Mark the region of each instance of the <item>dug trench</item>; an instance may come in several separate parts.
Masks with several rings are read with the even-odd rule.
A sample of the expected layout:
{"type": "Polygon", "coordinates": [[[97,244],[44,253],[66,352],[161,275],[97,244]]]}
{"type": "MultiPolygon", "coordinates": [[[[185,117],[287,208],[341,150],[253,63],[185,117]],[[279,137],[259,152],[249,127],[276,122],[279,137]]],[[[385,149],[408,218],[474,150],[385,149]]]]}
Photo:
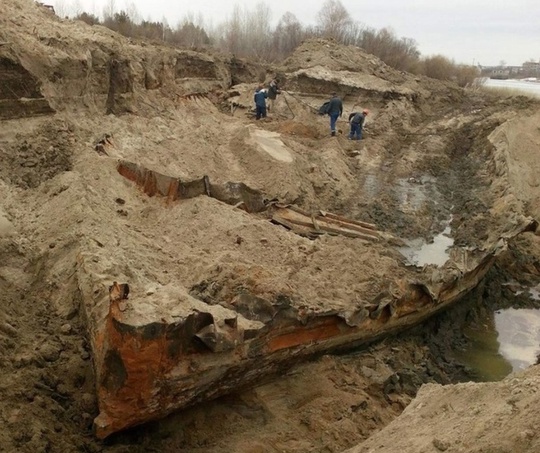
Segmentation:
{"type": "MultiPolygon", "coordinates": [[[[502,255],[482,283],[454,307],[407,332],[341,355],[324,355],[313,361],[284,370],[279,379],[269,376],[257,385],[177,413],[165,418],[110,437],[105,443],[95,441],[92,431],[92,420],[98,413],[96,400],[93,395],[94,381],[89,345],[80,313],[76,310],[60,319],[41,303],[54,288],[35,286],[23,295],[13,289],[3,292],[13,302],[2,327],[2,344],[5,369],[12,371],[3,375],[2,396],[11,409],[2,439],[7,451],[44,451],[134,452],[155,451],[216,452],[223,451],[319,451],[338,452],[357,444],[386,425],[404,409],[423,383],[436,382],[447,384],[477,378],[476,370],[468,368],[454,356],[457,349],[466,347],[467,338],[463,334],[464,326],[475,323],[481,310],[496,310],[504,304],[532,305],[525,295],[515,296],[510,287],[502,284],[518,275],[526,275],[523,284],[539,282],[540,273],[534,274],[535,265],[523,252],[533,239],[530,232],[525,238],[511,245],[509,252],[502,255]],[[33,330],[42,344],[36,355],[33,343],[27,343],[21,328],[33,330]],[[18,376],[17,382],[9,381],[8,376],[18,376]],[[522,258],[514,265],[516,256],[522,258]],[[55,421],[50,425],[51,413],[55,421]]],[[[72,280],[68,283],[76,297],[77,289],[72,280]]]]}
{"type": "MultiPolygon", "coordinates": [[[[96,383],[90,363],[92,336],[84,306],[85,289],[80,280],[81,249],[81,238],[76,235],[69,241],[59,240],[48,244],[48,253],[39,257],[23,242],[8,240],[7,256],[21,261],[7,267],[25,269],[22,274],[5,275],[6,281],[13,282],[4,292],[11,302],[4,328],[6,367],[13,371],[4,375],[3,391],[11,409],[4,415],[8,421],[3,441],[14,450],[89,451],[222,451],[227,448],[237,451],[340,451],[356,444],[399,414],[423,382],[452,382],[469,377],[473,372],[453,358],[452,351],[467,339],[457,334],[471,312],[451,311],[436,318],[417,330],[395,337],[389,334],[383,342],[373,343],[375,336],[361,348],[348,355],[321,356],[322,351],[311,354],[314,362],[296,366],[297,360],[288,360],[258,379],[257,386],[181,412],[166,419],[111,437],[104,445],[93,439],[92,422],[98,413],[94,390],[96,383]],[[57,317],[43,300],[54,300],[71,301],[62,318],[57,317]],[[17,326],[36,333],[36,337],[17,336],[17,326]],[[56,422],[51,426],[44,416],[47,412],[55,415],[56,422]],[[20,384],[14,386],[9,377],[16,376],[20,384]],[[24,423],[30,412],[34,424],[24,423]],[[43,344],[36,349],[35,340],[43,344]]],[[[451,147],[444,152],[455,157],[447,161],[456,165],[438,169],[433,165],[437,178],[431,181],[415,174],[414,181],[399,179],[397,184],[374,180],[379,199],[394,207],[377,218],[374,202],[357,205],[358,217],[372,221],[375,217],[391,232],[409,224],[405,230],[417,235],[429,223],[433,236],[440,231],[440,224],[452,213],[456,218],[460,209],[476,209],[480,194],[488,204],[485,181],[476,174],[475,159],[484,156],[488,127],[477,136],[470,136],[465,148],[460,140],[458,149],[451,147]],[[433,218],[418,220],[414,209],[422,192],[416,186],[424,187],[439,205],[433,218]],[[403,190],[409,195],[404,201],[403,190]]],[[[196,187],[203,190],[199,197],[165,202],[144,193],[137,197],[146,214],[172,216],[180,206],[201,211],[211,209],[223,213],[232,208],[241,212],[241,206],[222,208],[220,202],[206,201],[208,185],[203,178],[196,187]]],[[[61,206],[63,196],[77,193],[75,180],[55,183],[59,169],[36,184],[20,185],[25,190],[40,184],[43,192],[61,206]]],[[[191,288],[205,303],[214,304],[229,277],[220,277],[219,272],[199,279],[191,288]]],[[[131,194],[138,191],[135,184],[127,183],[112,204],[119,220],[134,210],[131,194]]],[[[456,231],[463,231],[462,241],[472,247],[486,240],[478,226],[461,225],[457,222],[453,225],[456,231]]],[[[99,167],[109,172],[107,178],[119,177],[116,163],[104,158],[99,167]]],[[[248,240],[233,247],[250,246],[245,229],[231,229],[230,242],[236,242],[239,236],[248,240]]],[[[92,248],[102,251],[109,240],[90,232],[92,248]]],[[[71,140],[74,132],[62,125],[63,134],[54,134],[53,144],[71,140]]],[[[163,232],[165,237],[181,233],[181,217],[169,217],[175,228],[163,232]]],[[[142,232],[148,224],[132,219],[130,228],[142,232]]],[[[300,244],[305,247],[328,243],[328,239],[322,238],[300,244]]],[[[472,306],[485,291],[480,287],[471,294],[472,306]]],[[[342,215],[344,203],[326,205],[342,215]]],[[[272,242],[271,232],[282,227],[274,226],[263,234],[272,242]]],[[[225,196],[227,204],[238,205],[239,199],[225,196]]],[[[515,260],[504,260],[504,254],[498,256],[502,267],[515,260]]],[[[120,366],[111,373],[120,377],[123,372],[120,366]]],[[[488,276],[495,286],[502,279],[488,276]]],[[[249,313],[249,303],[238,311],[249,313]]],[[[92,255],[91,261],[104,259],[99,255],[92,255]]],[[[266,247],[264,242],[257,241],[256,248],[266,247]]],[[[524,265],[531,265],[523,252],[524,265]]],[[[503,233],[508,224],[500,223],[503,233]]],[[[468,306],[463,299],[458,307],[468,306]]],[[[97,289],[85,290],[95,295],[97,289]]],[[[158,187],[152,183],[145,188],[158,187]]],[[[87,204],[94,208],[92,199],[87,204]]]]}
{"type": "MultiPolygon", "coordinates": [[[[389,353],[400,356],[404,344],[409,344],[404,349],[404,357],[398,360],[394,358],[389,361],[385,359],[384,362],[392,372],[381,382],[383,399],[394,411],[404,409],[408,397],[412,397],[419,384],[431,381],[448,382],[459,377],[463,378],[465,372],[456,361],[448,360],[449,351],[443,347],[452,336],[429,335],[422,343],[417,336],[408,336],[391,341],[390,351],[384,349],[379,358],[389,353]],[[429,346],[428,351],[421,352],[423,347],[429,346]],[[414,346],[416,343],[421,345],[418,349],[414,346]]],[[[241,296],[236,302],[237,310],[246,316],[256,316],[257,321],[265,321],[262,309],[268,304],[267,321],[275,316],[276,307],[261,299],[250,300],[249,296],[245,302],[241,296]]],[[[153,195],[155,188],[161,186],[163,191],[162,195],[173,195],[172,200],[176,199],[170,189],[174,178],[164,185],[154,174],[145,170],[141,172],[144,176],[128,178],[140,183],[146,194],[153,195]]],[[[217,296],[222,286],[218,281],[205,281],[203,285],[198,285],[194,289],[196,297],[212,305],[218,300],[224,298],[217,296]],[[207,292],[209,288],[213,288],[211,292],[207,292]]],[[[294,364],[295,360],[288,360],[286,364],[270,367],[263,373],[270,376],[284,370],[294,364]]],[[[212,191],[210,183],[203,179],[199,184],[199,195],[205,194],[209,196],[212,191]]],[[[131,172],[126,172],[127,164],[120,164],[119,172],[125,176],[133,173],[133,166],[131,172]]],[[[474,157],[474,150],[472,146],[463,155],[470,159],[474,157]]],[[[206,345],[219,350],[219,344],[214,340],[206,345]]],[[[238,205],[238,199],[233,197],[226,197],[231,204],[238,205]]],[[[471,168],[470,164],[460,162],[458,168],[466,167],[471,168]]],[[[387,322],[392,313],[388,312],[383,318],[383,322],[387,322]]],[[[178,193],[186,195],[187,191],[185,185],[178,193]]],[[[469,193],[473,187],[469,184],[463,188],[469,193]]],[[[114,369],[110,375],[119,375],[118,370],[114,369]]],[[[338,442],[339,448],[349,446],[338,442]]],[[[250,381],[244,380],[243,385],[248,385],[250,381]]],[[[346,349],[350,349],[352,344],[348,344],[346,349]]],[[[364,364],[364,356],[359,361],[364,364]]],[[[453,194],[455,200],[460,199],[453,194]]],[[[260,206],[260,202],[252,205],[260,206]]],[[[205,442],[213,442],[206,438],[205,442]]],[[[321,339],[318,332],[317,340],[321,339]]],[[[335,346],[334,351],[340,349],[335,346]]],[[[195,444],[188,447],[195,448],[195,444]]],[[[436,320],[434,325],[440,322],[436,320]]],[[[365,363],[370,362],[367,358],[365,363]]],[[[252,211],[261,210],[257,208],[252,211]]],[[[469,241],[475,239],[470,237],[469,241]]],[[[193,188],[193,184],[188,186],[193,188]]],[[[364,370],[369,375],[369,371],[364,370]]]]}
{"type": "MultiPolygon", "coordinates": [[[[270,292],[259,288],[266,276],[244,267],[240,270],[219,264],[213,266],[209,276],[193,287],[189,295],[171,287],[158,292],[161,307],[138,296],[135,302],[124,302],[124,308],[120,308],[120,300],[111,300],[104,327],[100,327],[101,314],[91,313],[94,309],[87,297],[95,285],[93,263],[83,256],[79,261],[79,280],[85,300],[84,309],[88,316],[97,375],[100,414],[95,421],[98,436],[105,437],[115,432],[168,414],[174,409],[185,407],[227,393],[229,389],[251,385],[265,376],[273,375],[303,359],[327,352],[334,352],[372,342],[418,323],[455,302],[479,283],[501,250],[501,244],[492,245],[485,251],[475,251],[487,238],[476,238],[471,235],[465,255],[453,259],[460,268],[461,275],[450,274],[450,278],[440,275],[433,279],[433,269],[426,271],[432,276],[427,280],[405,273],[405,284],[374,292],[370,304],[354,308],[327,305],[311,312],[293,302],[298,296],[284,289],[270,292]],[[192,313],[165,302],[179,297],[192,307],[192,313]],[[219,364],[208,358],[217,353],[220,358],[219,364]],[[193,381],[197,375],[204,384],[193,381]],[[156,354],[163,357],[155,363],[156,354]],[[137,356],[133,356],[136,344],[137,356]]],[[[196,183],[186,183],[122,162],[118,169],[121,174],[138,183],[148,195],[160,193],[173,201],[196,192],[210,196],[217,190],[206,178],[196,183]]],[[[536,228],[536,222],[529,220],[511,227],[509,238],[520,232],[536,228]]],[[[253,195],[254,191],[239,185],[241,193],[253,195]]],[[[97,313],[106,313],[104,300],[97,313]]],[[[242,199],[240,204],[253,205],[252,200],[242,199]]],[[[472,146],[467,155],[475,155],[472,146]]],[[[153,296],[157,291],[150,291],[146,296],[153,296]]],[[[235,202],[238,198],[225,196],[235,202]]]]}
{"type": "Polygon", "coordinates": [[[142,445],[142,449],[161,448],[183,451],[222,451],[225,447],[237,451],[340,451],[352,444],[358,443],[384,426],[407,406],[422,384],[436,382],[444,384],[482,380],[483,368],[471,368],[467,362],[460,361],[459,351],[468,349],[471,340],[465,332],[470,328],[477,328],[497,310],[507,307],[539,308],[538,301],[505,284],[516,279],[524,286],[537,286],[540,281],[539,263],[528,255],[531,245],[539,246],[539,240],[531,232],[510,243],[509,251],[501,255],[482,283],[454,307],[401,335],[386,337],[384,341],[366,346],[343,355],[324,356],[311,363],[296,366],[280,375],[278,382],[271,375],[264,384],[173,415],[162,421],[109,438],[110,446],[121,445],[131,448],[142,445]]]}

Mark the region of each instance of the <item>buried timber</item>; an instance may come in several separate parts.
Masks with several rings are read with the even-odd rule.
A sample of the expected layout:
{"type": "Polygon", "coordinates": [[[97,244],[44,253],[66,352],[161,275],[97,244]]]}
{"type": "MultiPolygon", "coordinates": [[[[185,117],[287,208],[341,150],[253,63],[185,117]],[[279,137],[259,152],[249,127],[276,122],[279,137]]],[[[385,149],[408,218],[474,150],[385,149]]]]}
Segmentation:
{"type": "MultiPolygon", "coordinates": [[[[127,163],[120,163],[118,172],[138,184],[145,193],[158,196],[150,199],[156,207],[154,215],[168,222],[160,221],[163,237],[182,236],[181,222],[193,226],[193,209],[202,219],[227,217],[237,219],[218,234],[230,239],[212,246],[212,240],[201,244],[200,253],[208,256],[205,267],[191,269],[200,277],[188,288],[173,277],[166,284],[148,279],[143,257],[132,259],[124,281],[114,285],[98,299],[93,289],[103,281],[102,258],[80,256],[78,274],[94,355],[100,412],[94,423],[98,437],[106,437],[117,431],[164,416],[174,411],[252,384],[310,356],[357,347],[416,324],[460,299],[479,283],[500,253],[505,250],[505,241],[535,225],[534,221],[526,219],[482,249],[453,248],[445,266],[428,266],[422,269],[410,265],[396,249],[396,238],[368,228],[368,223],[354,222],[345,228],[346,219],[331,214],[341,220],[341,229],[333,228],[328,232],[335,234],[314,240],[290,237],[280,220],[275,224],[276,215],[283,215],[283,206],[270,204],[265,211],[262,194],[243,185],[227,183],[224,187],[239,188],[234,195],[204,178],[197,182],[185,182],[127,163]],[[320,276],[329,273],[328,263],[339,255],[348,270],[333,284],[320,276]],[[364,260],[374,264],[370,270],[357,262],[364,260]],[[257,205],[251,214],[240,208],[257,205]],[[215,192],[226,202],[214,199],[215,192]],[[365,230],[359,232],[350,225],[365,230]]],[[[312,231],[321,232],[321,215],[300,210],[303,218],[313,220],[312,231]]],[[[287,211],[292,232],[299,221],[289,217],[300,214],[297,210],[287,211]]],[[[106,262],[120,268],[125,266],[108,258],[106,262]]],[[[168,273],[175,274],[172,266],[168,273]]]]}

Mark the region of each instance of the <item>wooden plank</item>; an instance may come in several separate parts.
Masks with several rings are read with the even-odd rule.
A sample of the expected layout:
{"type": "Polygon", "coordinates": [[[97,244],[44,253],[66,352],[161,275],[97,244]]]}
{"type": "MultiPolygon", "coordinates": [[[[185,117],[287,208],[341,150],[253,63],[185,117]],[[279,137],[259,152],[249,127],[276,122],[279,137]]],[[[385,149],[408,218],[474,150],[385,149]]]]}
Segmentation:
{"type": "Polygon", "coordinates": [[[316,217],[313,215],[306,215],[304,211],[298,208],[286,207],[288,208],[280,208],[277,214],[282,216],[288,219],[288,221],[306,226],[315,227],[315,230],[322,229],[328,230],[328,228],[336,228],[336,230],[342,228],[370,236],[375,240],[381,239],[377,231],[359,226],[357,224],[344,222],[340,220],[336,220],[328,216],[326,217],[316,217]],[[293,216],[287,214],[297,214],[302,217],[293,216]],[[324,223],[329,226],[325,228],[324,223]]]}
{"type": "MultiPolygon", "coordinates": [[[[367,222],[359,221],[351,219],[335,214],[320,210],[319,213],[324,217],[346,223],[358,226],[367,229],[376,231],[377,229],[376,225],[367,222]]],[[[303,215],[311,218],[312,214],[296,206],[291,205],[287,206],[287,205],[276,206],[282,209],[289,209],[293,211],[303,215]]]]}
{"type": "Polygon", "coordinates": [[[313,238],[316,236],[312,237],[313,233],[311,230],[307,229],[299,228],[299,226],[294,223],[288,221],[275,216],[273,216],[272,221],[280,224],[284,226],[290,230],[294,233],[299,235],[302,236],[313,238]]]}
{"type": "Polygon", "coordinates": [[[332,219],[341,221],[346,223],[350,223],[356,225],[361,226],[361,227],[373,230],[377,230],[377,229],[376,225],[370,223],[348,219],[338,215],[326,212],[321,211],[321,215],[332,219]]]}
{"type": "MultiPolygon", "coordinates": [[[[378,241],[378,237],[377,237],[352,230],[347,230],[343,229],[319,224],[320,230],[329,233],[334,233],[348,237],[357,238],[369,241],[378,241]]],[[[292,220],[285,220],[276,215],[274,215],[272,219],[277,221],[277,222],[286,225],[295,225],[303,227],[312,228],[312,223],[308,221],[292,220]]],[[[311,233],[317,233],[316,230],[311,233]]]]}
{"type": "Polygon", "coordinates": [[[363,227],[352,223],[346,222],[340,220],[324,217],[319,217],[318,219],[319,223],[323,221],[330,224],[335,224],[340,227],[356,231],[379,238],[380,238],[378,231],[363,227]]]}
{"type": "Polygon", "coordinates": [[[309,218],[312,214],[298,207],[293,205],[289,205],[282,208],[283,209],[291,210],[292,211],[300,214],[309,218]]]}

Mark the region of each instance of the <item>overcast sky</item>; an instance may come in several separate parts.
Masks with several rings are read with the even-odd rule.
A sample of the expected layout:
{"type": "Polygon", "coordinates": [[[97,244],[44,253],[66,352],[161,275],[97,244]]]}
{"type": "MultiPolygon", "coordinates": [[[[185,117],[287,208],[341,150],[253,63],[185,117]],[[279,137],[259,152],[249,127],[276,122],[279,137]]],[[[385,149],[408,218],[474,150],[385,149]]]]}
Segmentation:
{"type": "MultiPolygon", "coordinates": [[[[540,0],[340,0],[354,20],[366,26],[377,28],[390,27],[398,37],[415,39],[422,55],[442,54],[460,63],[490,65],[496,65],[503,61],[508,65],[519,65],[528,60],[540,61],[540,0]]],[[[188,13],[199,14],[214,25],[229,17],[235,4],[245,5],[252,10],[258,1],[234,0],[114,0],[119,10],[133,3],[142,18],[156,20],[167,19],[169,25],[174,26],[188,13]]],[[[317,14],[325,0],[267,0],[266,4],[271,8],[273,19],[276,23],[285,12],[290,11],[304,24],[315,24],[317,14]]],[[[108,0],[40,0],[47,4],[71,6],[78,2],[84,10],[100,16],[108,0]]]]}

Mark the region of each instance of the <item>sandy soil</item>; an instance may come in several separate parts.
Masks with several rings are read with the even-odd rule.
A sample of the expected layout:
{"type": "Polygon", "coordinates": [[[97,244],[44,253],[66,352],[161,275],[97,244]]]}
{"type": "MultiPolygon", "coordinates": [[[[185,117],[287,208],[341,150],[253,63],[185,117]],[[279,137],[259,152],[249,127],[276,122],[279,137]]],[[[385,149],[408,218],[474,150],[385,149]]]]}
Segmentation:
{"type": "MultiPolygon", "coordinates": [[[[95,441],[90,428],[98,410],[86,319],[76,268],[82,257],[92,265],[95,298],[104,297],[112,280],[134,282],[134,289],[152,294],[176,284],[190,292],[206,281],[222,284],[213,297],[227,298],[240,286],[255,288],[259,295],[284,293],[298,305],[346,310],[359,299],[375,295],[406,273],[421,276],[422,269],[403,267],[404,258],[388,244],[371,245],[348,238],[327,236],[312,242],[268,222],[264,215],[253,215],[205,196],[176,203],[146,196],[115,171],[120,158],[187,180],[207,175],[216,182],[240,181],[268,195],[307,209],[323,209],[369,222],[402,239],[435,237],[450,220],[457,245],[481,248],[512,229],[525,216],[540,216],[537,174],[540,160],[532,150],[539,144],[537,104],[523,99],[500,101],[394,71],[363,51],[318,41],[305,43],[282,67],[267,70],[283,72],[286,91],[267,120],[258,122],[241,106],[231,114],[228,101],[249,103],[255,83],[248,80],[232,88],[239,96],[228,93],[233,75],[224,56],[190,54],[192,74],[181,73],[173,49],[139,45],[103,29],[51,17],[28,0],[15,0],[5,5],[0,40],[12,43],[0,48],[2,58],[19,62],[57,113],[3,120],[0,125],[0,356],[3,372],[0,377],[0,451],[107,452],[147,451],[336,452],[352,447],[387,424],[405,408],[421,384],[448,381],[428,347],[409,339],[390,340],[347,356],[325,356],[309,364],[300,365],[276,379],[102,442],[95,441]],[[364,141],[357,143],[329,136],[327,120],[311,112],[323,100],[319,94],[335,90],[343,90],[346,113],[360,105],[371,108],[364,141]],[[111,54],[128,63],[113,84],[117,91],[111,95],[108,64],[111,54]],[[114,137],[107,156],[98,155],[93,146],[106,132],[114,137]]],[[[405,416],[431,423],[425,429],[443,430],[434,414],[448,415],[448,407],[462,405],[474,398],[478,417],[487,406],[490,387],[468,385],[445,388],[427,386],[405,416]],[[440,405],[432,399],[441,393],[440,405]]],[[[532,418],[536,371],[495,385],[506,401],[492,417],[515,420],[512,438],[533,453],[535,444],[527,424],[532,418]]],[[[497,439],[470,422],[450,444],[451,434],[419,434],[417,448],[473,448],[467,439],[487,440],[477,448],[491,448],[497,439]]],[[[540,252],[535,235],[515,242],[531,280],[537,277],[540,252]]],[[[505,254],[500,261],[509,267],[512,260],[505,254]]]]}
{"type": "Polygon", "coordinates": [[[539,383],[539,371],[537,366],[517,376],[507,378],[501,382],[488,384],[468,383],[442,387],[435,385],[423,386],[415,399],[397,420],[358,447],[347,451],[351,453],[374,452],[393,452],[397,451],[421,453],[428,452],[522,452],[526,453],[539,451],[540,441],[537,433],[535,421],[538,416],[538,398],[536,389],[539,383]]]}

